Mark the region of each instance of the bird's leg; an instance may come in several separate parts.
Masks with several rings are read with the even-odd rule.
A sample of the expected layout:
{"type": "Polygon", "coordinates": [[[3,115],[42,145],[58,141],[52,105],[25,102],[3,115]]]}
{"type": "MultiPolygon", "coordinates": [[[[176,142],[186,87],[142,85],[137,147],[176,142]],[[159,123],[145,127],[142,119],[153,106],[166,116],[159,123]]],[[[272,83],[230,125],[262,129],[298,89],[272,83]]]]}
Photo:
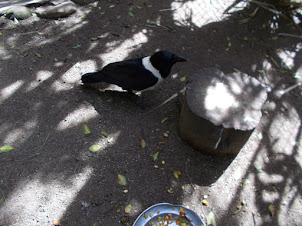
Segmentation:
{"type": "Polygon", "coordinates": [[[149,106],[148,103],[143,100],[142,99],[141,97],[137,95],[131,90],[127,90],[127,91],[131,98],[137,106],[141,107],[143,110],[147,108],[149,106]]]}

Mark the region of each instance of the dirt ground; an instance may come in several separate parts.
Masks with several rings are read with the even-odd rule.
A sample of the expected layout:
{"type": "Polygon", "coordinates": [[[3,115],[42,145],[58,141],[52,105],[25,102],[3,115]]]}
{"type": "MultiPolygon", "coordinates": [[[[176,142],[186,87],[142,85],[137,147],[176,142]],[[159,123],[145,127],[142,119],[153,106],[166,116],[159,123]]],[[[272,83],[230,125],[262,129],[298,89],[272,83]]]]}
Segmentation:
{"type": "Polygon", "coordinates": [[[15,149],[0,155],[0,225],[52,225],[55,219],[59,219],[62,225],[116,225],[131,224],[144,209],[156,203],[164,202],[186,205],[205,220],[209,212],[214,212],[217,225],[302,225],[301,172],[302,163],[301,124],[301,89],[297,88],[282,96],[278,95],[278,91],[295,84],[294,74],[302,66],[301,39],[278,35],[284,33],[300,35],[298,26],[261,8],[248,23],[241,23],[255,8],[238,8],[236,12],[221,17],[221,13],[233,1],[145,1],[137,0],[117,1],[113,0],[97,2],[77,7],[77,12],[68,17],[55,20],[39,19],[32,17],[15,24],[10,20],[0,30],[1,79],[0,88],[0,146],[9,145],[15,149]],[[210,66],[218,67],[225,73],[239,70],[257,78],[271,89],[264,107],[262,120],[248,141],[237,156],[210,156],[202,154],[183,141],[178,135],[177,128],[183,99],[182,95],[154,111],[148,112],[184,87],[186,78],[199,69],[210,66]],[[170,51],[187,58],[188,62],[175,65],[169,78],[154,90],[143,93],[143,97],[151,106],[144,111],[132,102],[127,94],[115,91],[101,91],[95,87],[85,88],[80,85],[80,78],[83,73],[90,72],[110,62],[153,54],[157,49],[170,51]],[[118,185],[117,174],[126,176],[127,186],[118,185]],[[95,143],[103,147],[97,152],[89,152],[89,147],[95,143]],[[91,132],[88,136],[82,132],[83,123],[88,126],[91,132]],[[173,176],[173,169],[182,172],[178,180],[173,176]],[[125,213],[124,208],[131,203],[131,213],[125,213]],[[143,150],[139,144],[143,138],[147,143],[143,150]],[[159,151],[158,159],[154,161],[152,155],[159,151]],[[291,58],[285,62],[281,57],[285,55],[291,58]],[[204,199],[208,201],[208,205],[201,204],[204,199]],[[290,63],[291,69],[285,68],[290,63]],[[153,25],[153,21],[161,25],[153,25]]]}

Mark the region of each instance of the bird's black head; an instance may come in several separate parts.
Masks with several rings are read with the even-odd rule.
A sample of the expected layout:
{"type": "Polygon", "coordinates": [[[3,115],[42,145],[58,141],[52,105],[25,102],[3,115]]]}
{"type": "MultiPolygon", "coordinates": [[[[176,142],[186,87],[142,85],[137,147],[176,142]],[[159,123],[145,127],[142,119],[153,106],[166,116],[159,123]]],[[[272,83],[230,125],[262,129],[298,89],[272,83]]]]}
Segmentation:
{"type": "Polygon", "coordinates": [[[169,74],[173,65],[178,62],[184,62],[188,61],[184,58],[180,56],[178,56],[170,52],[166,51],[160,51],[155,53],[151,56],[150,60],[153,66],[157,69],[158,69],[162,77],[166,78],[169,74]]]}

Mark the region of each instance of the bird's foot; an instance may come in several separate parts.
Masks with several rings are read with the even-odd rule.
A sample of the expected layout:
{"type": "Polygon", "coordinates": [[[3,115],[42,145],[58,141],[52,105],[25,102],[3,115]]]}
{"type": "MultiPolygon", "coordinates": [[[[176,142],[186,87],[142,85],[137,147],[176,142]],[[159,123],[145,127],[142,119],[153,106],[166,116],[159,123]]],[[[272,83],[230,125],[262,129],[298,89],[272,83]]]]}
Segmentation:
{"type": "Polygon", "coordinates": [[[142,98],[132,91],[131,90],[127,90],[129,95],[136,105],[140,107],[140,108],[144,110],[149,107],[150,107],[149,103],[143,100],[142,99],[142,98]]]}

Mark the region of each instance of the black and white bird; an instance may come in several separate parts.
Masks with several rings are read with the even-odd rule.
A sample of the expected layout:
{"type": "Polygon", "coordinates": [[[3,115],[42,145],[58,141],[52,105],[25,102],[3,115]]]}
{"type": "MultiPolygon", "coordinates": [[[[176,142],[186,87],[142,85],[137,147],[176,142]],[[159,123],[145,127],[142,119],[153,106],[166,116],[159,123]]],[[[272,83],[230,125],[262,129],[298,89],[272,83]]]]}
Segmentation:
{"type": "Polygon", "coordinates": [[[157,85],[163,81],[170,73],[172,67],[175,63],[179,62],[183,62],[188,61],[184,58],[176,55],[170,52],[166,51],[160,51],[155,53],[151,56],[147,56],[139,58],[126,60],[118,62],[111,63],[107,65],[102,69],[98,71],[84,74],[81,79],[84,84],[89,83],[96,83],[103,82],[117,85],[123,89],[131,93],[139,91],[144,91],[152,87],[157,85]]]}

